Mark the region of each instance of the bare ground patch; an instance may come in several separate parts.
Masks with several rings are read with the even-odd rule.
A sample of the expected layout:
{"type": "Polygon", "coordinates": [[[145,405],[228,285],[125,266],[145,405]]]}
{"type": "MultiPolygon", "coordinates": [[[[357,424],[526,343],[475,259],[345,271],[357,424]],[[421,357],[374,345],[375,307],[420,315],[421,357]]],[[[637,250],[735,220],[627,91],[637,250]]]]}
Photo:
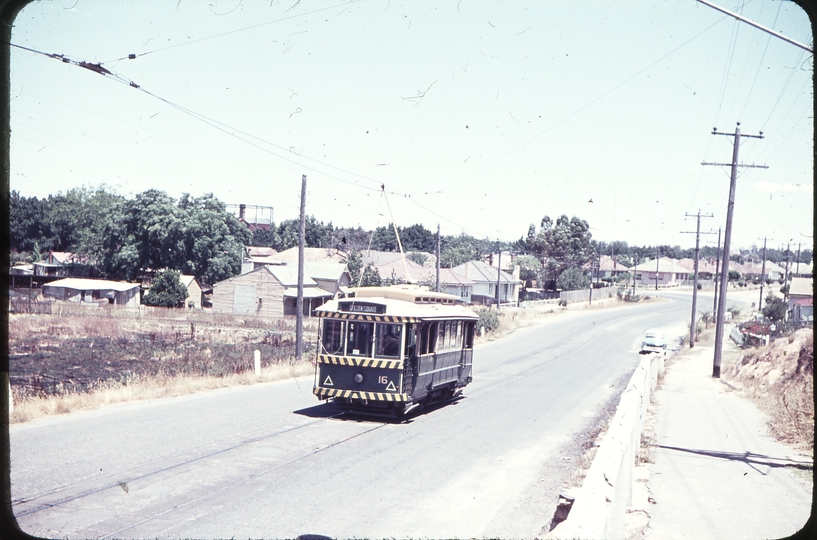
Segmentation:
{"type": "Polygon", "coordinates": [[[294,320],[263,321],[228,317],[215,317],[210,321],[176,319],[120,319],[97,315],[76,315],[69,317],[46,315],[11,315],[9,319],[9,375],[13,402],[12,423],[29,421],[42,416],[95,408],[118,402],[174,396],[220,387],[270,381],[311,372],[316,338],[314,321],[306,322],[304,362],[294,363],[295,343],[294,320]],[[254,375],[254,353],[257,349],[261,356],[261,374],[254,375]]]}

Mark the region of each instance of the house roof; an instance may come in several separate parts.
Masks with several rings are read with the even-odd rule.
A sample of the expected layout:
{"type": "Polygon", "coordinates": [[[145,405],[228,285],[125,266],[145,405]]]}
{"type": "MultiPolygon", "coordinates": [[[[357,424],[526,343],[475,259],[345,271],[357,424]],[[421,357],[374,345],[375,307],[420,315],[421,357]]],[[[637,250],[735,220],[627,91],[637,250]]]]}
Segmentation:
{"type": "MultiPolygon", "coordinates": [[[[335,294],[317,287],[304,287],[303,292],[303,298],[310,298],[333,297],[335,294]]],[[[287,287],[284,291],[284,297],[292,297],[297,298],[297,286],[295,287],[287,287]]]]}
{"type": "MultiPolygon", "coordinates": [[[[261,270],[269,271],[284,287],[297,287],[298,283],[298,271],[297,267],[285,266],[271,266],[264,266],[250,273],[261,270]]],[[[317,283],[310,276],[309,278],[305,271],[303,282],[304,287],[317,287],[317,283]]]]}
{"type": "Polygon", "coordinates": [[[270,247],[259,247],[247,246],[246,250],[248,257],[267,257],[275,255],[278,253],[276,250],[270,247]]]}
{"type": "MultiPolygon", "coordinates": [[[[304,274],[314,279],[322,279],[338,281],[347,270],[345,264],[332,262],[312,262],[305,262],[304,274]]],[[[293,267],[297,273],[297,260],[287,265],[293,267]]]]}
{"type": "Polygon", "coordinates": [[[48,283],[43,285],[43,287],[55,287],[68,288],[78,290],[112,290],[120,292],[127,291],[142,286],[138,283],[131,283],[103,280],[83,278],[65,278],[48,283]]]}
{"type": "Polygon", "coordinates": [[[195,281],[195,276],[191,275],[186,275],[182,274],[181,276],[180,274],[180,281],[185,287],[189,288],[191,284],[195,281]]]}
{"type": "Polygon", "coordinates": [[[472,280],[476,283],[484,282],[493,283],[497,283],[497,272],[500,271],[500,282],[508,284],[518,284],[522,281],[514,278],[506,272],[493,267],[482,261],[472,260],[451,269],[456,272],[463,275],[467,278],[472,280]]]}
{"type": "MultiPolygon", "coordinates": [[[[662,257],[658,259],[657,270],[658,273],[687,273],[691,271],[683,264],[681,264],[679,260],[671,259],[667,257],[662,257]]],[[[656,272],[656,260],[654,259],[640,262],[637,266],[641,272],[656,272]]]]}
{"type": "MultiPolygon", "coordinates": [[[[306,247],[304,250],[304,257],[305,261],[324,262],[335,262],[339,263],[345,259],[345,255],[336,249],[322,248],[314,248],[306,247]]],[[[299,261],[298,245],[280,252],[274,257],[278,260],[283,261],[299,261]]]]}
{"type": "Polygon", "coordinates": [[[49,258],[52,261],[51,264],[59,264],[80,263],[84,264],[87,263],[87,257],[72,253],[73,252],[59,252],[51,251],[43,262],[48,262],[49,258]]]}
{"type": "MultiPolygon", "coordinates": [[[[441,285],[472,285],[476,282],[461,273],[449,268],[440,268],[440,281],[441,285]]],[[[412,276],[419,282],[436,282],[436,269],[434,268],[423,267],[421,274],[412,276]]]]}
{"type": "Polygon", "coordinates": [[[790,296],[794,296],[813,297],[813,278],[804,278],[794,277],[791,281],[789,293],[790,296]]]}
{"type": "Polygon", "coordinates": [[[251,256],[244,260],[254,263],[259,264],[276,265],[281,266],[285,265],[289,261],[283,261],[279,259],[277,255],[263,256],[251,256]]]}

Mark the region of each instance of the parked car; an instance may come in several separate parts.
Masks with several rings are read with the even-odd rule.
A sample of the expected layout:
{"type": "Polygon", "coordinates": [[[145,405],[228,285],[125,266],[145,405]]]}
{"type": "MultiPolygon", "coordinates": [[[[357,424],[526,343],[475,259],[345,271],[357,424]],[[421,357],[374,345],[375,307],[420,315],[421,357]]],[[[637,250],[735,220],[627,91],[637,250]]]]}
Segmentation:
{"type": "Polygon", "coordinates": [[[643,338],[640,353],[655,352],[665,352],[667,348],[667,343],[664,334],[659,330],[648,330],[643,338]]]}

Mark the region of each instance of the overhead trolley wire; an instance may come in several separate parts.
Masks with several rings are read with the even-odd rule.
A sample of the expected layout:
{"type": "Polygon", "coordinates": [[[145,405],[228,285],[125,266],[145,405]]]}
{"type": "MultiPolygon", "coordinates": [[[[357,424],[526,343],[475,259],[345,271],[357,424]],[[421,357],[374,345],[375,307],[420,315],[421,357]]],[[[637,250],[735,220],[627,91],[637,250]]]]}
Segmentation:
{"type": "Polygon", "coordinates": [[[723,22],[724,18],[718,20],[681,44],[629,77],[604,92],[583,106],[548,127],[531,138],[509,151],[471,173],[455,181],[444,187],[441,191],[446,191],[452,187],[470,178],[519,150],[572,118],[613,92],[664,60],[717,25],[723,22]]]}
{"type": "MultiPolygon", "coordinates": [[[[739,116],[742,118],[750,100],[752,93],[762,67],[763,62],[767,53],[772,36],[770,33],[767,37],[767,41],[763,53],[759,62],[757,70],[751,85],[744,105],[739,116]]],[[[778,9],[772,24],[772,29],[776,25],[783,3],[781,0],[778,5],[778,9]]]]}
{"type": "Polygon", "coordinates": [[[303,13],[295,14],[277,19],[221,33],[167,46],[161,47],[141,53],[131,53],[126,56],[107,61],[102,63],[107,63],[116,62],[127,59],[134,59],[151,54],[171,49],[190,45],[246,31],[296,18],[307,16],[329,10],[335,9],[359,2],[359,0],[349,0],[347,3],[326,7],[303,13]]]}
{"type": "MultiPolygon", "coordinates": [[[[249,140],[250,138],[282,150],[289,151],[284,147],[245,132],[171,101],[148,90],[133,81],[119,75],[106,68],[100,63],[92,63],[74,60],[62,54],[48,53],[9,42],[8,45],[69,64],[84,68],[117,81],[140,91],[230,136],[278,158],[318,174],[371,191],[379,191],[378,188],[366,186],[326,172],[275,152],[266,147],[249,140]]],[[[308,156],[300,155],[299,157],[342,172],[359,177],[380,186],[383,182],[347,171],[308,156]]]]}

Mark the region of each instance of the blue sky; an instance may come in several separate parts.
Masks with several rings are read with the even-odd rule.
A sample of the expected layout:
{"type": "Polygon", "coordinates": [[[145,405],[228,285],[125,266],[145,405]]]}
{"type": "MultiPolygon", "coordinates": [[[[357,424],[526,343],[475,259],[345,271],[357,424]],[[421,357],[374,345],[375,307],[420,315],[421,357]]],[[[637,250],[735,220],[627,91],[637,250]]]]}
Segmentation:
{"type": "MultiPolygon", "coordinates": [[[[589,221],[594,238],[644,244],[694,245],[694,212],[715,215],[702,221],[702,230],[716,230],[725,224],[730,170],[700,162],[731,162],[732,137],[712,135],[713,126],[724,132],[764,133],[764,138],[742,140],[740,162],[769,165],[769,169],[740,169],[732,247],[756,244],[813,243],[813,57],[810,53],[691,0],[602,2],[376,1],[191,1],[46,0],[28,5],[14,22],[13,44],[103,65],[112,75],[104,75],[25,50],[12,49],[11,188],[38,198],[79,186],[105,185],[126,196],[156,187],[172,195],[213,193],[225,203],[273,206],[275,221],[297,217],[302,173],[308,176],[307,212],[338,226],[423,225],[433,230],[439,222],[443,233],[515,240],[545,216],[578,216],[589,221]]],[[[802,9],[792,2],[722,0],[719,4],[802,43],[812,44],[811,24],[802,9]]]]}

